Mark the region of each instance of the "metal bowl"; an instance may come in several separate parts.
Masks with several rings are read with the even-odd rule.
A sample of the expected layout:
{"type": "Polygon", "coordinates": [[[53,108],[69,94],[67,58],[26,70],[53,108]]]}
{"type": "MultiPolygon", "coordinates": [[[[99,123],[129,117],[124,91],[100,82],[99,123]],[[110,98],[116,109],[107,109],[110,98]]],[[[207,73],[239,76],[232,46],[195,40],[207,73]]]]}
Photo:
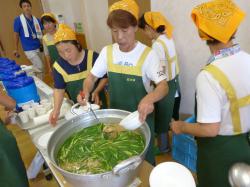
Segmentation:
{"type": "MultiPolygon", "coordinates": [[[[81,187],[101,187],[123,187],[127,186],[132,183],[137,176],[139,172],[140,167],[145,157],[149,144],[151,135],[149,127],[146,123],[136,130],[141,133],[144,137],[145,141],[145,147],[143,151],[140,155],[130,158],[120,163],[113,168],[113,170],[105,173],[97,174],[78,174],[69,172],[63,169],[58,166],[55,159],[59,149],[66,139],[74,133],[82,129],[87,127],[92,126],[98,123],[92,113],[86,113],[66,122],[54,132],[49,141],[47,149],[48,151],[48,155],[53,164],[60,173],[64,176],[67,181],[74,186],[81,187]]],[[[104,110],[99,110],[95,111],[96,115],[100,121],[107,124],[118,123],[125,117],[131,113],[126,111],[114,109],[106,109],[104,110]]]]}

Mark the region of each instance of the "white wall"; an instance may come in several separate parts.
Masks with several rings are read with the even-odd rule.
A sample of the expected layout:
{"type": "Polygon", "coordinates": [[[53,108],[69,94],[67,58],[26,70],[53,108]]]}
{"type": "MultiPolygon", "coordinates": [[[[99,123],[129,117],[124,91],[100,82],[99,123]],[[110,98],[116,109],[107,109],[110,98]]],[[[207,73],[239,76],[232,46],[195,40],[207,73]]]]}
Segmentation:
{"type": "Polygon", "coordinates": [[[99,51],[106,45],[112,43],[112,39],[110,30],[107,25],[106,21],[108,17],[108,1],[106,0],[81,0],[84,1],[84,16],[86,19],[88,29],[88,33],[87,37],[89,38],[89,42],[92,49],[99,51]]]}
{"type": "MultiPolygon", "coordinates": [[[[193,7],[201,3],[207,1],[201,0],[194,0],[190,1],[178,0],[151,0],[151,7],[152,11],[159,11],[163,13],[169,20],[174,26],[174,37],[176,45],[178,55],[180,63],[181,72],[180,77],[182,91],[181,112],[184,113],[193,113],[194,103],[195,81],[196,77],[200,70],[205,64],[210,54],[209,50],[204,41],[201,41],[197,33],[196,28],[191,19],[190,14],[193,7]]],[[[242,49],[250,53],[250,39],[249,35],[250,31],[250,10],[249,1],[243,0],[235,0],[236,3],[247,13],[247,17],[241,25],[236,35],[236,39],[241,45],[242,49]]]]}
{"type": "Polygon", "coordinates": [[[64,17],[66,25],[67,24],[74,28],[74,22],[80,22],[83,24],[83,28],[86,38],[88,48],[92,49],[99,52],[104,46],[112,42],[110,31],[106,25],[106,21],[108,14],[108,1],[92,0],[41,0],[45,12],[51,12],[57,15],[62,14],[64,17]]]}

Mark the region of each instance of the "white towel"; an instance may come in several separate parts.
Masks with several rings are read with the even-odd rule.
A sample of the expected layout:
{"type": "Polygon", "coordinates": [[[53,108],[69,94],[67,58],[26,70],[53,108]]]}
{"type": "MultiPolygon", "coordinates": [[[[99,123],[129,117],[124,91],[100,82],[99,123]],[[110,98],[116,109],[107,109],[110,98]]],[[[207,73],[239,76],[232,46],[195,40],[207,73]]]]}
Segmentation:
{"type": "MultiPolygon", "coordinates": [[[[36,35],[38,39],[42,39],[42,33],[39,22],[38,21],[36,17],[32,16],[33,21],[35,26],[36,34],[36,35]]],[[[27,27],[27,22],[24,15],[22,13],[20,16],[21,23],[24,30],[24,33],[25,37],[29,37],[28,26],[27,27]]]]}

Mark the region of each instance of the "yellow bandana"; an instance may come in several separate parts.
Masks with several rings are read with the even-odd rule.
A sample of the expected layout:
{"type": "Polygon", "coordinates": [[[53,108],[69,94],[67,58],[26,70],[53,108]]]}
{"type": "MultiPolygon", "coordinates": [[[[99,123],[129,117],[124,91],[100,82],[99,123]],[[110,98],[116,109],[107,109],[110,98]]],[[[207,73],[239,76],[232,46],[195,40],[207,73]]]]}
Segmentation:
{"type": "Polygon", "coordinates": [[[138,20],[139,16],[139,7],[135,1],[133,0],[121,0],[115,3],[110,6],[109,11],[110,13],[115,10],[122,10],[126,11],[130,13],[138,20]]]}
{"type": "Polygon", "coordinates": [[[199,33],[200,37],[204,40],[214,40],[211,38],[213,38],[223,43],[227,43],[230,39],[231,37],[236,31],[239,25],[244,18],[245,17],[245,13],[239,8],[230,0],[214,0],[209,2],[201,4],[193,9],[191,15],[192,18],[199,31],[199,33]]]}
{"type": "Polygon", "coordinates": [[[64,24],[59,24],[58,30],[57,31],[54,35],[54,39],[55,43],[62,42],[60,41],[73,40],[77,40],[76,37],[76,35],[74,31],[68,26],[64,24]]]}
{"type": "Polygon", "coordinates": [[[51,18],[57,23],[58,23],[54,15],[55,14],[49,13],[46,13],[42,14],[41,18],[44,18],[42,17],[47,16],[51,18]]]}
{"type": "Polygon", "coordinates": [[[150,25],[155,31],[159,26],[164,25],[165,27],[165,32],[168,38],[172,38],[173,27],[167,20],[160,12],[147,12],[144,14],[144,18],[147,24],[150,25]]]}

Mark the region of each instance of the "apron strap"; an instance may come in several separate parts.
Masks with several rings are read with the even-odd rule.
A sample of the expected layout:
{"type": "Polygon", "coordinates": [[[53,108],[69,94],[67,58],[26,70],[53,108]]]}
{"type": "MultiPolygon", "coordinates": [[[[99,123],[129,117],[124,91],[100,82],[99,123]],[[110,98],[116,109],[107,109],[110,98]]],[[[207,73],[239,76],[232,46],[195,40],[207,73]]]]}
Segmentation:
{"type": "Polygon", "coordinates": [[[107,57],[108,65],[109,67],[112,63],[113,65],[113,49],[112,45],[108,45],[107,48],[107,57]]]}
{"type": "Polygon", "coordinates": [[[120,73],[129,75],[142,76],[141,68],[145,61],[145,60],[152,49],[148,47],[145,48],[138,61],[136,66],[125,66],[113,63],[113,47],[114,46],[111,45],[107,46],[107,57],[108,71],[111,72],[120,73]]]}
{"type": "Polygon", "coordinates": [[[249,95],[247,96],[246,96],[242,98],[241,97],[238,101],[239,105],[239,107],[243,107],[249,105],[250,105],[250,95],[249,95]]]}
{"type": "Polygon", "coordinates": [[[136,66],[141,68],[144,63],[146,58],[151,50],[151,48],[147,47],[146,47],[140,57],[138,61],[136,66]]]}
{"type": "Polygon", "coordinates": [[[92,68],[93,56],[93,54],[94,52],[92,50],[88,50],[87,59],[87,70],[89,73],[92,68]]]}
{"type": "Polygon", "coordinates": [[[54,38],[53,40],[49,40],[47,35],[44,35],[43,38],[44,43],[45,41],[46,46],[55,45],[54,38]]]}
{"type": "Polygon", "coordinates": [[[235,134],[239,134],[242,133],[240,115],[240,108],[246,106],[250,104],[250,95],[244,97],[239,99],[237,97],[236,92],[233,86],[228,79],[224,73],[217,67],[211,64],[204,68],[204,70],[210,73],[220,84],[226,93],[229,101],[230,103],[230,108],[231,116],[235,134]]]}
{"type": "Polygon", "coordinates": [[[88,68],[86,71],[84,71],[79,73],[69,74],[59,65],[57,61],[55,61],[53,65],[53,68],[62,75],[65,82],[66,83],[79,80],[84,79],[86,78],[89,72],[88,68]]]}
{"type": "Polygon", "coordinates": [[[179,73],[179,67],[177,55],[175,55],[175,56],[171,58],[169,54],[168,48],[167,47],[163,40],[159,39],[157,39],[156,42],[160,43],[164,49],[165,54],[168,62],[168,76],[169,80],[171,80],[175,77],[172,77],[172,71],[171,64],[175,62],[176,62],[175,65],[176,77],[179,73]]]}

